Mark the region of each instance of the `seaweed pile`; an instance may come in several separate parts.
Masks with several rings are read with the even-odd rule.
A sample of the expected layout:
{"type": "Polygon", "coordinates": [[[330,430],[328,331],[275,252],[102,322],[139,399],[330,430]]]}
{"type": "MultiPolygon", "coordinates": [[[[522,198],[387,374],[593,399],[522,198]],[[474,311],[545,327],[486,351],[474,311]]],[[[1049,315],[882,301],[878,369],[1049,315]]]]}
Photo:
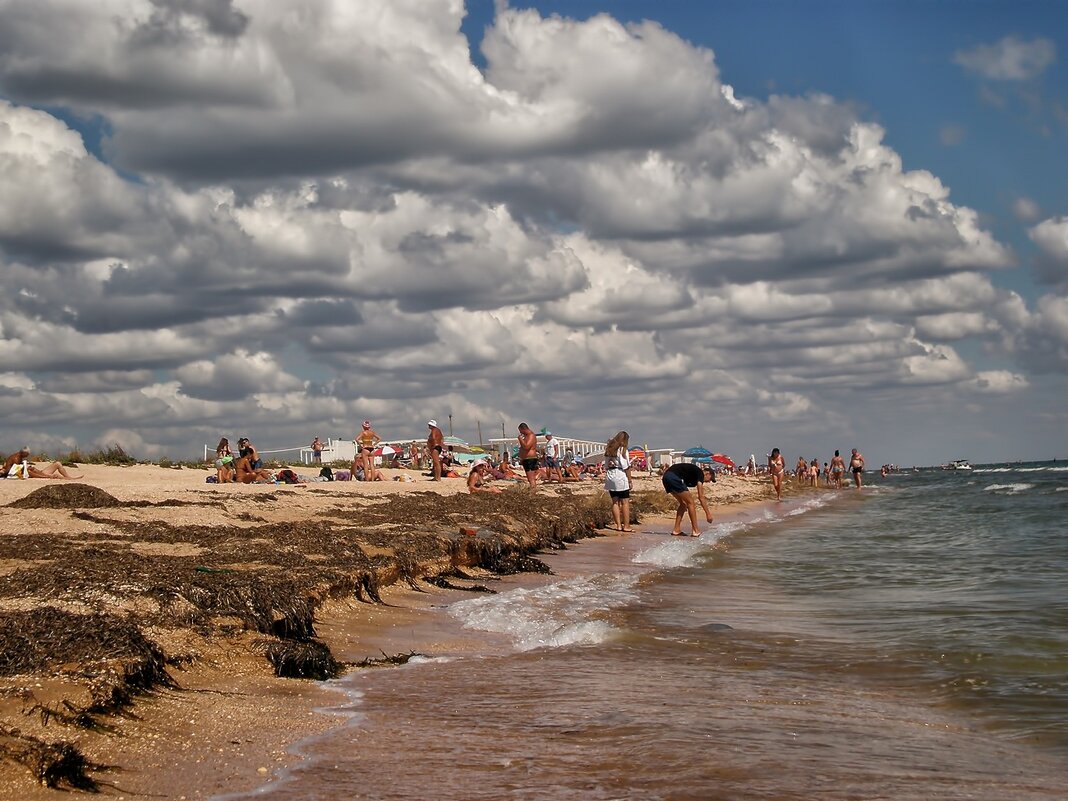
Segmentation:
{"type": "Polygon", "coordinates": [[[167,653],[159,634],[179,629],[248,644],[242,635],[256,633],[255,647],[277,676],[323,679],[347,669],[316,636],[316,611],[330,597],[380,603],[379,588],[399,580],[483,592],[487,588],[452,585],[447,577],[465,577],[462,567],[478,567],[501,574],[549,569],[532,554],[541,549],[560,549],[609,522],[608,503],[565,491],[556,497],[515,491],[496,495],[442,495],[418,492],[358,501],[300,521],[251,524],[244,501],[285,508],[285,492],[237,499],[211,526],[132,522],[121,514],[124,507],[143,507],[145,502],[122,502],[96,488],[74,483],[44,486],[10,505],[17,509],[60,509],[54,531],[13,531],[0,538],[0,558],[17,567],[0,576],[0,697],[18,698],[24,719],[39,721],[34,733],[10,726],[0,729],[0,757],[26,766],[42,783],[85,789],[93,787],[92,766],[70,742],[48,742],[40,737],[45,726],[56,724],[73,730],[104,727],[107,716],[128,707],[138,694],[177,685],[168,669],[190,658],[186,653],[167,653]],[[59,697],[39,698],[28,677],[45,677],[64,688],[59,697]],[[61,521],[72,516],[94,524],[94,535],[68,534],[61,521]]]}

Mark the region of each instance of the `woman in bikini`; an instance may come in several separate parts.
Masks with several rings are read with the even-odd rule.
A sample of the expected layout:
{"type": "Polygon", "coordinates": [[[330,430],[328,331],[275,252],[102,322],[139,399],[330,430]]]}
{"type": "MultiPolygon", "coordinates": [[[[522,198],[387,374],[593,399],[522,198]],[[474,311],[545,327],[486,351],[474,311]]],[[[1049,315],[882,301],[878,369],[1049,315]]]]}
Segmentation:
{"type": "Polygon", "coordinates": [[[769,472],[771,476],[778,501],[782,501],[782,483],[785,472],[785,464],[784,459],[778,448],[774,448],[769,457],[768,462],[769,472]]]}
{"type": "MultiPolygon", "coordinates": [[[[354,440],[357,447],[358,460],[363,464],[364,481],[372,481],[376,479],[376,472],[373,462],[373,452],[376,446],[381,442],[381,438],[373,431],[370,421],[366,420],[362,422],[362,430],[354,440]]],[[[358,463],[354,461],[352,470],[355,475],[358,463]]]]}
{"type": "Polygon", "coordinates": [[[831,480],[836,489],[842,489],[842,479],[845,469],[844,461],[841,456],[839,450],[835,450],[834,455],[830,464],[830,472],[831,480]]]}

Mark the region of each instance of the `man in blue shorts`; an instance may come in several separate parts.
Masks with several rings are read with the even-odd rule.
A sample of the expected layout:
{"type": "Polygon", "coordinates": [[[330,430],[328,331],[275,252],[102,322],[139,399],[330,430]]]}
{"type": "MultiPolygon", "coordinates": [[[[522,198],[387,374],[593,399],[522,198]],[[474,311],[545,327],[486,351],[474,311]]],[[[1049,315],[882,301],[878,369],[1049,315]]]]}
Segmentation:
{"type": "Polygon", "coordinates": [[[696,487],[698,499],[709,523],[713,523],[713,515],[704,494],[704,483],[715,482],[715,477],[710,467],[689,463],[678,463],[671,466],[663,473],[662,481],[665,491],[674,497],[678,503],[672,535],[682,537],[681,527],[684,516],[688,514],[692,529],[691,536],[698,537],[701,533],[698,526],[695,501],[689,490],[696,487]]]}

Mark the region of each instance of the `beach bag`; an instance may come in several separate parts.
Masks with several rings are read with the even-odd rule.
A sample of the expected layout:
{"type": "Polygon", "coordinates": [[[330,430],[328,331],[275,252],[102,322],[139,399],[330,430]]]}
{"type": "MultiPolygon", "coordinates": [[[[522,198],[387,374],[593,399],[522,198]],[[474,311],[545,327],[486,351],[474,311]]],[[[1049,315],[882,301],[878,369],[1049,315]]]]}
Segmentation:
{"type": "Polygon", "coordinates": [[[207,476],[205,480],[207,484],[218,484],[218,476],[207,476]]]}
{"type": "Polygon", "coordinates": [[[325,479],[328,481],[333,481],[335,480],[332,469],[329,467],[322,467],[320,471],[320,477],[325,479]]]}
{"type": "Polygon", "coordinates": [[[278,472],[276,477],[279,482],[287,484],[299,484],[299,478],[295,472],[290,469],[283,469],[278,472]]]}

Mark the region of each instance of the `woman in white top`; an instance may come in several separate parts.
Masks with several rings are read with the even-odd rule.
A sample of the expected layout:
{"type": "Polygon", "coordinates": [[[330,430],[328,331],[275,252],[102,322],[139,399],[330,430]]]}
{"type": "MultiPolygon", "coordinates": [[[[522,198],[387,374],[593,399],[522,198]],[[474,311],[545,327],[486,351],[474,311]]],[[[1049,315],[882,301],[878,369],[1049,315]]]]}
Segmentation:
{"type": "Polygon", "coordinates": [[[630,520],[630,465],[628,456],[629,442],[629,433],[620,430],[607,444],[605,451],[605,488],[609,492],[612,502],[612,512],[615,530],[631,533],[630,520]]]}

